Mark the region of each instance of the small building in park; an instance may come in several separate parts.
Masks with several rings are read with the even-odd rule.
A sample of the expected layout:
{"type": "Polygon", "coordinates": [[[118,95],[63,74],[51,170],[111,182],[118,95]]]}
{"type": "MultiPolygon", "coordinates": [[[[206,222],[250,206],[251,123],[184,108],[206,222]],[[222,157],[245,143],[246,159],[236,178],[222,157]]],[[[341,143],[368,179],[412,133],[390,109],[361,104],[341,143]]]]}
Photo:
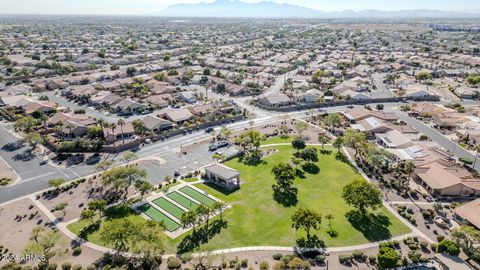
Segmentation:
{"type": "Polygon", "coordinates": [[[232,190],[236,189],[240,187],[240,180],[239,175],[240,175],[239,171],[233,169],[224,165],[216,163],[212,165],[205,167],[205,175],[206,179],[219,186],[228,190],[232,190]]]}

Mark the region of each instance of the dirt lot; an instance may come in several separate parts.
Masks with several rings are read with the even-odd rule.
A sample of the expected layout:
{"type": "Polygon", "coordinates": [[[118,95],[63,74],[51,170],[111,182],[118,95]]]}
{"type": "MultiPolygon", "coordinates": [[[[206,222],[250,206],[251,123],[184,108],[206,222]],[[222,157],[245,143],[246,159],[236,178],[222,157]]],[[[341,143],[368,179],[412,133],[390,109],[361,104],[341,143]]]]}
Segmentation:
{"type": "MultiPolygon", "coordinates": [[[[45,226],[51,222],[49,220],[41,211],[30,199],[24,199],[0,206],[0,244],[7,248],[9,253],[13,255],[20,255],[29,242],[32,229],[37,226],[45,226]],[[23,217],[20,219],[16,218],[17,214],[23,217]]],[[[65,261],[87,265],[100,257],[101,253],[83,246],[82,247],[82,253],[78,256],[73,256],[72,253],[70,243],[70,239],[63,235],[62,236],[59,244],[59,248],[62,252],[53,258],[51,262],[56,262],[60,264],[65,261]]],[[[0,262],[0,266],[5,264],[7,262],[0,262]]]]}

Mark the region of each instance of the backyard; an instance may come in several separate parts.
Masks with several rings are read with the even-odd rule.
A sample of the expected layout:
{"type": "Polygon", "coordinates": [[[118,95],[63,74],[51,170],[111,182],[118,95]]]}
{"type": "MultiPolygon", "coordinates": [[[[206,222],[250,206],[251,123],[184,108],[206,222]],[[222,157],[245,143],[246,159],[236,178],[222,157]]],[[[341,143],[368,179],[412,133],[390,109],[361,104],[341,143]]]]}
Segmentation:
{"type": "MultiPolygon", "coordinates": [[[[272,186],[274,179],[271,170],[272,166],[280,162],[288,162],[294,150],[289,145],[273,147],[279,150],[264,158],[262,163],[255,166],[246,165],[237,159],[229,160],[226,165],[240,171],[242,182],[240,189],[230,193],[209,185],[197,184],[197,187],[233,206],[223,214],[223,219],[227,221],[228,225],[220,230],[206,243],[201,245],[201,249],[220,249],[245,246],[294,246],[297,238],[305,235],[302,231],[297,233],[291,227],[291,216],[297,208],[306,208],[317,211],[323,215],[331,214],[335,217],[331,222],[332,227],[338,234],[335,238],[326,233],[329,229],[328,222],[324,217],[321,230],[313,232],[324,241],[328,247],[356,245],[379,240],[408,233],[409,229],[384,208],[377,209],[376,215],[367,222],[355,223],[348,221],[345,215],[352,209],[343,200],[340,195],[343,187],[354,179],[361,179],[360,175],[354,171],[350,165],[336,159],[335,149],[331,154],[320,154],[317,164],[320,169],[319,173],[315,175],[306,173],[304,179],[296,178],[295,185],[298,189],[298,203],[291,207],[285,207],[275,201],[272,197],[272,186]]],[[[166,252],[175,252],[177,246],[191,231],[175,239],[165,238],[166,252]]],[[[67,226],[72,232],[77,233],[86,225],[85,220],[67,226]]],[[[90,233],[88,240],[102,245],[97,230],[90,233]]],[[[143,222],[143,218],[135,214],[129,213],[136,222],[143,222]]],[[[182,201],[182,197],[174,192],[169,196],[177,196],[176,201],[182,201]]],[[[197,196],[193,191],[184,188],[183,192],[189,192],[191,196],[197,196]]],[[[182,204],[188,208],[195,208],[186,201],[182,204]]]]}

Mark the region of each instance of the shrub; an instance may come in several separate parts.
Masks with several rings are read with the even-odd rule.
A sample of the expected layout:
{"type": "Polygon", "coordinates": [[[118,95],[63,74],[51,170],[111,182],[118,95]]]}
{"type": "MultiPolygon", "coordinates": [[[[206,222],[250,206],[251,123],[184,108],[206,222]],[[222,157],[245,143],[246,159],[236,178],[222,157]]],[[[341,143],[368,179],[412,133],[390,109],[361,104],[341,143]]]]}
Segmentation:
{"type": "Polygon", "coordinates": [[[180,269],[181,265],[181,260],[175,257],[171,256],[170,256],[167,261],[167,268],[170,269],[180,269]]]}
{"type": "Polygon", "coordinates": [[[352,259],[352,256],[349,254],[343,254],[339,255],[339,262],[342,264],[350,263],[352,259]]]}
{"type": "Polygon", "coordinates": [[[88,265],[87,268],[87,270],[94,270],[97,268],[93,265],[88,265]]]}
{"type": "Polygon", "coordinates": [[[282,261],[278,261],[278,263],[277,261],[273,267],[273,269],[277,270],[286,269],[286,264],[282,261]]]}
{"type": "Polygon", "coordinates": [[[460,253],[460,250],[457,244],[451,240],[445,239],[438,243],[437,250],[437,252],[446,254],[456,256],[460,253]]]}
{"type": "Polygon", "coordinates": [[[361,251],[353,251],[352,254],[353,258],[358,261],[358,260],[363,259],[363,257],[364,253],[361,251]]]}
{"type": "Polygon", "coordinates": [[[73,255],[76,256],[80,255],[82,251],[82,250],[80,246],[76,247],[73,249],[73,255]]]}
{"type": "Polygon", "coordinates": [[[428,243],[423,241],[421,242],[420,243],[420,247],[423,249],[427,248],[428,244],[428,243]]]}
{"type": "Polygon", "coordinates": [[[326,256],[324,255],[317,255],[315,258],[315,260],[317,263],[322,264],[325,262],[326,258],[326,256]]]}
{"type": "Polygon", "coordinates": [[[445,238],[445,236],[443,235],[437,235],[437,241],[440,242],[444,240],[445,238]]]}
{"type": "Polygon", "coordinates": [[[261,261],[259,264],[259,268],[262,270],[266,270],[270,268],[269,263],[266,261],[261,261]]]}
{"type": "Polygon", "coordinates": [[[284,256],[282,254],[278,253],[277,253],[272,256],[274,260],[279,260],[284,256]]]}
{"type": "Polygon", "coordinates": [[[56,270],[57,268],[57,264],[55,263],[50,263],[47,268],[49,270],[56,270]]]}
{"type": "Polygon", "coordinates": [[[248,259],[242,259],[241,262],[241,266],[242,268],[246,268],[248,265],[248,259]]]}
{"type": "Polygon", "coordinates": [[[371,264],[375,264],[377,259],[376,258],[375,256],[369,256],[368,259],[369,259],[369,263],[371,264]]]}
{"type": "Polygon", "coordinates": [[[70,270],[72,266],[73,265],[69,262],[64,262],[61,267],[62,267],[62,270],[70,270]]]}
{"type": "Polygon", "coordinates": [[[72,268],[72,270],[81,270],[83,268],[82,265],[78,264],[75,264],[72,268]]]}
{"type": "Polygon", "coordinates": [[[377,256],[378,260],[379,267],[383,269],[386,268],[393,268],[398,265],[397,264],[398,260],[400,259],[400,255],[394,249],[390,248],[381,248],[377,256]]]}

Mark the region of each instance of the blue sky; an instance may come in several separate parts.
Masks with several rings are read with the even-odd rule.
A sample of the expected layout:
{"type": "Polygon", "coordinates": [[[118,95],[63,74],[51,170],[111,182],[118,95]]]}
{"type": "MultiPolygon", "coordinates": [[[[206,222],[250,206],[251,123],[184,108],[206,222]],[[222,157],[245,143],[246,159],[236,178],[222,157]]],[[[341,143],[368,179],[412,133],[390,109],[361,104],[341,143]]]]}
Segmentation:
{"type": "MultiPolygon", "coordinates": [[[[0,0],[0,14],[109,14],[113,14],[117,15],[124,14],[138,15],[147,14],[161,10],[170,5],[181,3],[213,2],[215,0],[105,0],[0,0]]],[[[272,0],[279,3],[288,3],[313,8],[324,11],[330,11],[350,9],[354,10],[373,9],[388,10],[411,9],[432,9],[450,11],[461,11],[480,12],[480,1],[476,0],[378,0],[272,0]]],[[[257,2],[260,0],[241,0],[245,2],[257,2]]]]}

